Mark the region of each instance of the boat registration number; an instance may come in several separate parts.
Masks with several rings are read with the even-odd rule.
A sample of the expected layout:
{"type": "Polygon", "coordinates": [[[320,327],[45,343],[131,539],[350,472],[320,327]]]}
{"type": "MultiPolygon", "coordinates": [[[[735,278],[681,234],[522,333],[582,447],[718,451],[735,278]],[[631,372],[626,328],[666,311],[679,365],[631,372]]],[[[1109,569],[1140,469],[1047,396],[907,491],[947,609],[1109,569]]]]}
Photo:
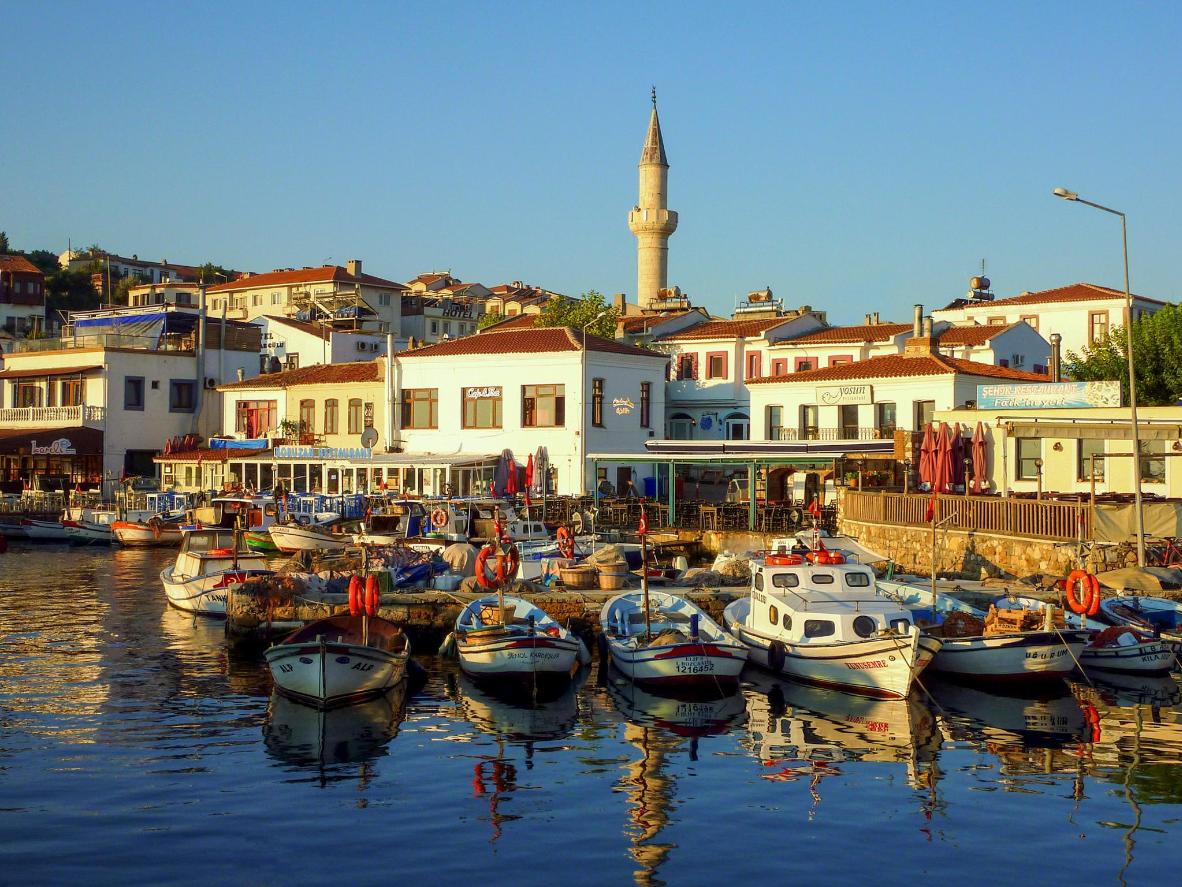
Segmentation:
{"type": "Polygon", "coordinates": [[[679,661],[676,666],[678,674],[696,674],[709,673],[715,671],[715,663],[711,660],[707,658],[696,658],[692,659],[684,659],[679,661]]]}
{"type": "Polygon", "coordinates": [[[1025,653],[1025,660],[1047,661],[1060,658],[1066,656],[1069,651],[1065,648],[1046,651],[1033,651],[1025,653]]]}

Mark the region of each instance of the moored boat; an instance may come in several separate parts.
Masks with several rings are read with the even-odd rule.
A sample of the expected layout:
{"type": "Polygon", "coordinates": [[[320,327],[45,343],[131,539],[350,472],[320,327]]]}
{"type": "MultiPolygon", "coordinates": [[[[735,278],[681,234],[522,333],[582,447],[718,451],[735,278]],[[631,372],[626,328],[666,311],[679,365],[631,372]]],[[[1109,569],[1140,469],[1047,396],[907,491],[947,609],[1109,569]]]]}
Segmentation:
{"type": "Polygon", "coordinates": [[[318,524],[280,523],[272,524],[269,531],[272,542],[281,553],[290,554],[305,550],[322,551],[338,551],[355,543],[353,534],[341,531],[340,525],[334,523],[339,519],[334,515],[329,522],[318,524]]]}
{"type": "Polygon", "coordinates": [[[248,530],[243,533],[243,539],[247,547],[253,552],[266,555],[280,554],[278,547],[272,539],[268,530],[248,530]]]}
{"type": "Polygon", "coordinates": [[[404,679],[411,646],[404,632],[393,623],[376,616],[341,614],[312,622],[300,628],[266,651],[265,656],[278,690],[291,698],[324,708],[347,704],[380,695],[404,679]]]}
{"type": "Polygon", "coordinates": [[[114,540],[112,526],[118,514],[114,510],[106,509],[87,509],[83,510],[77,521],[66,527],[66,533],[71,545],[80,545],[111,544],[114,540]]]}
{"type": "Polygon", "coordinates": [[[748,655],[745,646],[715,622],[703,610],[687,599],[664,592],[649,592],[647,609],[642,592],[628,592],[609,599],[603,606],[600,616],[603,643],[617,669],[633,681],[658,685],[721,687],[734,687],[748,655]]]}
{"type": "Polygon", "coordinates": [[[234,531],[221,529],[187,531],[175,562],[161,572],[160,577],[170,604],[185,611],[216,616],[224,616],[230,590],[253,576],[269,574],[264,558],[252,553],[241,544],[234,531]]]}
{"type": "Polygon", "coordinates": [[[1096,617],[1111,625],[1125,625],[1159,637],[1177,653],[1182,651],[1182,603],[1168,599],[1133,595],[1125,595],[1101,600],[1096,617]]]}
{"type": "MultiPolygon", "coordinates": [[[[66,523],[62,521],[50,521],[25,518],[21,520],[21,525],[27,538],[33,541],[44,542],[69,542],[66,523]]],[[[74,521],[70,521],[71,526],[74,521]]]]}
{"type": "Polygon", "coordinates": [[[157,516],[144,521],[134,521],[116,520],[111,524],[112,534],[116,542],[127,547],[176,547],[182,543],[182,530],[177,523],[164,520],[157,516]]]}

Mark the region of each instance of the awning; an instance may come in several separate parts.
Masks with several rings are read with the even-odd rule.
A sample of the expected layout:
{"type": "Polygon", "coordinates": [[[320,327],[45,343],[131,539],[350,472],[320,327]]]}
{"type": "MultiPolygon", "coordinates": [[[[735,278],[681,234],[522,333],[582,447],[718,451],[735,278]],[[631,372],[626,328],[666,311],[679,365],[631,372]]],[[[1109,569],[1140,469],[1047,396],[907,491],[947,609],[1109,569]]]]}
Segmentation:
{"type": "MultiPolygon", "coordinates": [[[[1131,441],[1132,437],[1132,422],[1099,422],[1094,420],[1080,422],[1028,420],[1024,421],[1003,421],[998,424],[1003,426],[1009,435],[1020,437],[1037,437],[1046,438],[1131,441]]],[[[1182,423],[1138,422],[1138,430],[1141,440],[1182,440],[1182,423]]]]}
{"type": "Polygon", "coordinates": [[[90,455],[102,455],[104,435],[102,430],[86,427],[85,426],[32,429],[0,429],[0,454],[62,457],[90,455]]]}
{"type": "Polygon", "coordinates": [[[38,378],[76,375],[102,369],[102,365],[89,365],[81,367],[63,368],[12,369],[0,371],[0,379],[19,378],[38,378]]]}

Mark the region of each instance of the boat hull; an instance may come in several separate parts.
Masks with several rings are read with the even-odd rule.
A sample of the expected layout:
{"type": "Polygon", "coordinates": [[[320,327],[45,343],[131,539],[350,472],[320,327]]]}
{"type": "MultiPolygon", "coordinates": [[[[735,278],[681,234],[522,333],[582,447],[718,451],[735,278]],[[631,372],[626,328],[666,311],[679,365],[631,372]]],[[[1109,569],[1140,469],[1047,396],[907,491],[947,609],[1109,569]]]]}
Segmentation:
{"type": "Polygon", "coordinates": [[[65,542],[70,540],[67,531],[67,526],[60,522],[54,521],[43,521],[32,519],[24,519],[21,524],[24,529],[26,537],[32,541],[51,542],[65,542]]]}
{"type": "Polygon", "coordinates": [[[628,639],[608,637],[607,644],[612,660],[618,670],[634,682],[656,686],[737,686],[739,676],[748,656],[747,647],[707,640],[647,646],[630,644],[628,639]]]}
{"type": "Polygon", "coordinates": [[[946,638],[931,664],[932,671],[967,679],[1026,681],[1063,678],[1075,669],[1088,638],[1087,632],[1070,631],[1034,631],[962,638],[946,638]]]}
{"type": "Polygon", "coordinates": [[[306,550],[335,551],[343,549],[353,541],[351,536],[342,534],[339,538],[311,529],[295,525],[275,525],[270,528],[271,539],[279,551],[288,554],[306,550]]]}
{"type": "Polygon", "coordinates": [[[125,521],[116,521],[112,526],[112,534],[116,542],[127,547],[174,547],[179,546],[182,540],[182,531],[178,528],[163,526],[155,527],[142,523],[125,521]]]}
{"type": "Polygon", "coordinates": [[[265,655],[277,689],[284,694],[299,701],[325,708],[345,705],[381,695],[405,678],[409,652],[393,653],[372,647],[323,641],[319,642],[283,644],[270,648],[265,655]]]}
{"type": "Polygon", "coordinates": [[[263,554],[277,554],[279,550],[267,531],[248,531],[243,534],[243,539],[247,547],[252,551],[263,554]]]}
{"type": "Polygon", "coordinates": [[[1169,645],[1158,640],[1147,640],[1126,646],[1106,647],[1084,647],[1079,656],[1080,664],[1086,669],[1096,669],[1105,671],[1138,674],[1162,674],[1170,671],[1176,660],[1174,651],[1169,645]]]}
{"type": "Polygon", "coordinates": [[[187,578],[174,577],[174,566],[169,566],[161,572],[160,577],[169,603],[180,610],[210,616],[224,617],[230,592],[251,576],[263,574],[270,571],[246,569],[217,571],[206,575],[187,578]]]}
{"type": "Polygon", "coordinates": [[[108,545],[113,543],[114,539],[110,526],[94,525],[83,523],[78,525],[66,527],[66,533],[71,545],[108,545]]]}
{"type": "Polygon", "coordinates": [[[457,650],[462,670],[476,681],[534,682],[559,683],[567,681],[577,669],[581,641],[573,637],[569,638],[511,635],[483,638],[476,632],[466,638],[457,637],[457,650]]]}

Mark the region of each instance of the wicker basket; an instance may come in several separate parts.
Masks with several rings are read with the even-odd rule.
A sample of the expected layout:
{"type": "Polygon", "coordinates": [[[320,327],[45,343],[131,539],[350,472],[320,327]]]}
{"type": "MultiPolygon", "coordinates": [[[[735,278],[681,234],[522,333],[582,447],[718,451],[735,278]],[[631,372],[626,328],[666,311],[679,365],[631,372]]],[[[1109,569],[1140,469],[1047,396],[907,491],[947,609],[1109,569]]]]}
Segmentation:
{"type": "Polygon", "coordinates": [[[615,591],[623,589],[627,585],[628,573],[616,573],[600,572],[598,579],[600,590],[609,591],[615,591]]]}
{"type": "Polygon", "coordinates": [[[569,589],[593,589],[596,585],[597,572],[594,566],[576,566],[574,567],[560,567],[559,572],[565,587],[569,589]]]}

